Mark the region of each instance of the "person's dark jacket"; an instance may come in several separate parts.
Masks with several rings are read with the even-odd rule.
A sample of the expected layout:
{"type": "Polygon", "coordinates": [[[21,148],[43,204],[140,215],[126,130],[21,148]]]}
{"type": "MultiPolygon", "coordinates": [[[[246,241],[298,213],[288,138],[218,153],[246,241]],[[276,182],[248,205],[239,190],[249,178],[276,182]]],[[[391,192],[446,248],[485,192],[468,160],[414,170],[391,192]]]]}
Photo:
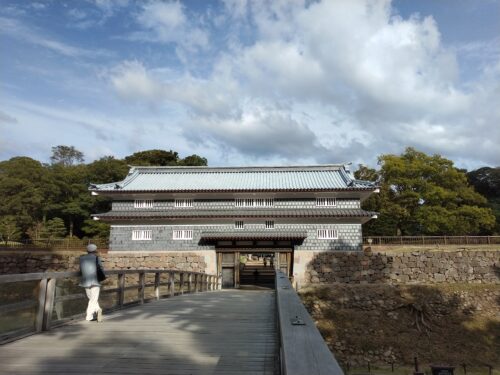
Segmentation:
{"type": "Polygon", "coordinates": [[[102,264],[100,259],[97,255],[93,254],[88,254],[80,256],[80,264],[81,280],[79,286],[87,288],[94,286],[100,286],[97,276],[97,269],[98,265],[102,270],[102,264]]]}

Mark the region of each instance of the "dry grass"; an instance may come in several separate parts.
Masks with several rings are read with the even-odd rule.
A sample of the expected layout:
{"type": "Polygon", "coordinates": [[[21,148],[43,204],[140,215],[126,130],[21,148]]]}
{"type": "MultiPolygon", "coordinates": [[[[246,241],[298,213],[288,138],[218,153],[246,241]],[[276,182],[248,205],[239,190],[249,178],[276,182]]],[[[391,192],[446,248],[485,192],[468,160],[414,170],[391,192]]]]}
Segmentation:
{"type": "Polygon", "coordinates": [[[399,366],[411,365],[416,354],[420,359],[423,366],[432,363],[448,363],[458,366],[463,363],[484,369],[484,374],[488,374],[486,364],[498,369],[500,365],[500,285],[468,284],[449,284],[436,286],[410,285],[399,286],[383,285],[333,285],[310,288],[300,291],[304,302],[316,320],[318,327],[340,362],[363,363],[370,361],[381,364],[388,363],[392,360],[399,366]]]}

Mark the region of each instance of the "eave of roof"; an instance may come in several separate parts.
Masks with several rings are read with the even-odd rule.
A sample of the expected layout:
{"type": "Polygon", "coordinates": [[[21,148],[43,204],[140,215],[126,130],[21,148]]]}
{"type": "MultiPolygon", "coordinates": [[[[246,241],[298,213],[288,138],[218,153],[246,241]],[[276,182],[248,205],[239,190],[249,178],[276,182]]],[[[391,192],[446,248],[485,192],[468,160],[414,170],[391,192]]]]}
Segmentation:
{"type": "Polygon", "coordinates": [[[246,232],[242,231],[217,232],[207,231],[203,231],[201,234],[201,238],[207,240],[224,240],[222,239],[233,240],[281,240],[304,239],[308,236],[306,231],[267,231],[250,231],[246,232]]]}
{"type": "Polygon", "coordinates": [[[90,189],[91,191],[115,194],[127,194],[150,193],[222,193],[267,193],[290,192],[327,192],[334,191],[338,192],[345,191],[373,191],[377,188],[374,186],[372,187],[355,187],[339,188],[309,189],[299,188],[295,189],[291,188],[285,189],[213,189],[194,189],[172,190],[165,190],[161,189],[153,190],[94,190],[90,189]]]}
{"type": "Polygon", "coordinates": [[[378,213],[359,209],[262,209],[220,210],[207,209],[203,210],[185,209],[173,209],[171,210],[144,210],[138,211],[134,210],[122,211],[110,211],[106,213],[92,215],[95,217],[106,220],[141,219],[168,219],[191,218],[302,218],[355,217],[372,217],[378,213]]]}

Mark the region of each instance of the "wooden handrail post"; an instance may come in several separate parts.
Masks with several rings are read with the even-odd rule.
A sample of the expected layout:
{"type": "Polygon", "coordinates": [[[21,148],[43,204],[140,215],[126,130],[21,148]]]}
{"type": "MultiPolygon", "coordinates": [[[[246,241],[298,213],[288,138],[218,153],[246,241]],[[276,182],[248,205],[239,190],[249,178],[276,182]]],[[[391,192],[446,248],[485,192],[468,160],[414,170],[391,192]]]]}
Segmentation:
{"type": "Polygon", "coordinates": [[[191,271],[188,275],[188,292],[191,293],[192,293],[192,275],[191,271]]]}
{"type": "Polygon", "coordinates": [[[182,295],[184,294],[184,272],[181,272],[179,278],[180,278],[179,285],[180,283],[179,288],[179,294],[182,295]]]}
{"type": "Polygon", "coordinates": [[[124,303],[125,291],[125,274],[123,273],[119,273],[118,276],[118,287],[119,289],[117,293],[118,293],[118,305],[120,308],[123,307],[124,303]]]}
{"type": "Polygon", "coordinates": [[[155,273],[154,288],[154,292],[156,300],[159,300],[160,298],[160,273],[158,272],[155,273]]]}
{"type": "Polygon", "coordinates": [[[174,272],[169,272],[169,291],[170,297],[174,297],[175,295],[175,276],[174,272]]]}
{"type": "Polygon", "coordinates": [[[489,246],[491,243],[491,237],[489,236],[487,236],[487,242],[489,246]]]}
{"type": "Polygon", "coordinates": [[[144,303],[145,285],[145,272],[139,272],[139,284],[138,295],[139,303],[142,304],[144,303]]]}
{"type": "Polygon", "coordinates": [[[46,293],[44,308],[44,316],[43,321],[42,330],[47,331],[50,329],[54,304],[55,296],[55,291],[56,279],[50,278],[49,280],[48,278],[46,293]]]}
{"type": "Polygon", "coordinates": [[[41,332],[43,329],[44,314],[46,297],[47,288],[47,284],[48,280],[46,278],[39,280],[38,293],[38,300],[37,313],[35,319],[35,326],[36,332],[41,332]]]}

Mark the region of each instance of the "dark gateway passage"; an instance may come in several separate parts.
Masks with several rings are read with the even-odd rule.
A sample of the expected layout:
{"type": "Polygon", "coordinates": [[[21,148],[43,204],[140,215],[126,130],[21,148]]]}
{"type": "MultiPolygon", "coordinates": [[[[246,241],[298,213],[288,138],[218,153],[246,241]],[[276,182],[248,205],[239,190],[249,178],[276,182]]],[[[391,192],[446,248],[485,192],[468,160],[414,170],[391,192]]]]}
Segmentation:
{"type": "Polygon", "coordinates": [[[244,288],[248,289],[257,288],[274,288],[275,276],[276,270],[280,270],[290,277],[292,270],[292,251],[279,251],[263,249],[245,249],[243,252],[242,249],[225,249],[217,253],[218,273],[222,278],[222,288],[244,288]]]}

